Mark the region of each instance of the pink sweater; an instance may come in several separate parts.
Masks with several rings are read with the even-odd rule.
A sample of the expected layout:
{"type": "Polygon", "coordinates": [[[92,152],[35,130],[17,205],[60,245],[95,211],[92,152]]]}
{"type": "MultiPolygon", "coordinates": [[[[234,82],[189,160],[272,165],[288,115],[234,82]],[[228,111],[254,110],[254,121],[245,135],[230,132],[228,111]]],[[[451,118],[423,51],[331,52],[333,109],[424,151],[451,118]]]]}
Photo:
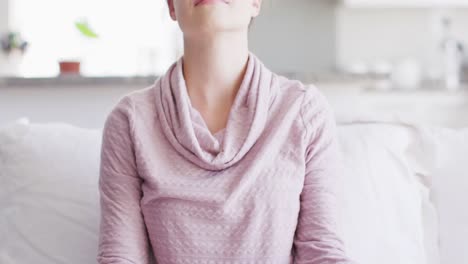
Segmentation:
{"type": "Polygon", "coordinates": [[[268,70],[254,54],[250,53],[246,74],[233,104],[226,128],[212,135],[200,114],[191,104],[186,88],[182,69],[183,57],[174,63],[152,86],[124,95],[107,117],[103,131],[99,185],[101,201],[101,220],[97,261],[101,263],[173,264],[212,263],[220,264],[235,263],[296,263],[321,264],[350,263],[337,230],[335,195],[335,181],[340,163],[334,115],[327,101],[314,85],[308,86],[275,74],[268,70]]]}

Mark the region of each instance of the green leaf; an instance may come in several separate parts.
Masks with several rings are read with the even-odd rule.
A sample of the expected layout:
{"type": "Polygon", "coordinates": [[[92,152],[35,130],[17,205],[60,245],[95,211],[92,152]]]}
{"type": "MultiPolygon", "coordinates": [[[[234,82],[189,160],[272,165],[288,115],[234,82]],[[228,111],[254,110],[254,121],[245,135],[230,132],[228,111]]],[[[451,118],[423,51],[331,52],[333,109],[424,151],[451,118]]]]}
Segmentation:
{"type": "Polygon", "coordinates": [[[98,36],[89,26],[87,22],[75,22],[75,25],[78,30],[85,36],[91,38],[98,38],[98,36]]]}

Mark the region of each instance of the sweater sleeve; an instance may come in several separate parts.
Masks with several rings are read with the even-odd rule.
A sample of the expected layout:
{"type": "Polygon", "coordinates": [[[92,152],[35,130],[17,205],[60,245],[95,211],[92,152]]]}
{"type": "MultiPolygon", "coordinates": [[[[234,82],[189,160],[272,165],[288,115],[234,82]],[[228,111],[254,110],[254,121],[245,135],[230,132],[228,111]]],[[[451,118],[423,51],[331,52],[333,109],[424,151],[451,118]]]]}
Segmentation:
{"type": "Polygon", "coordinates": [[[141,185],[141,179],[138,174],[136,168],[131,122],[132,104],[128,97],[123,96],[107,117],[104,125],[102,137],[99,186],[101,212],[97,261],[101,264],[131,264],[145,264],[150,263],[150,245],[140,206],[140,200],[142,196],[141,185]]]}
{"type": "Polygon", "coordinates": [[[341,160],[334,116],[331,108],[325,98],[315,87],[310,87],[305,93],[302,116],[305,128],[305,139],[307,143],[305,158],[306,163],[303,189],[300,196],[300,208],[294,241],[295,264],[343,264],[354,263],[346,255],[343,242],[339,235],[338,229],[336,196],[337,178],[340,172],[341,160]]]}

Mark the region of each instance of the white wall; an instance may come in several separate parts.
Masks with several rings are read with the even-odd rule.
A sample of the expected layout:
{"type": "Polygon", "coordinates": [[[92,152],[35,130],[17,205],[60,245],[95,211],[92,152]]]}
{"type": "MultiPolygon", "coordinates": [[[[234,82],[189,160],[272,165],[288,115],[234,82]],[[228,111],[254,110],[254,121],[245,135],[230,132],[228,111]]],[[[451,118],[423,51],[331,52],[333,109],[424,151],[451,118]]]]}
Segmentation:
{"type": "Polygon", "coordinates": [[[336,1],[332,0],[296,0],[292,1],[278,0],[264,0],[263,7],[260,16],[255,20],[251,28],[250,40],[251,50],[261,58],[272,70],[282,72],[321,72],[329,70],[335,65],[335,21],[334,10],[336,1]]]}
{"type": "MultiPolygon", "coordinates": [[[[255,21],[251,29],[250,39],[251,49],[254,52],[269,66],[275,71],[284,72],[322,72],[331,69],[335,64],[335,19],[334,14],[335,0],[296,0],[292,1],[276,0],[264,0],[263,7],[261,14],[255,21]]],[[[7,4],[8,0],[0,0],[0,30],[7,27],[7,4]]]]}
{"type": "Polygon", "coordinates": [[[468,9],[456,9],[440,10],[424,8],[412,8],[408,9],[396,8],[337,8],[337,65],[344,66],[359,60],[368,63],[381,59],[396,62],[407,57],[412,57],[420,61],[428,71],[439,65],[437,54],[440,42],[438,22],[437,18],[442,14],[448,14],[453,20],[453,33],[468,46],[468,9]]]}
{"type": "MultiPolygon", "coordinates": [[[[264,0],[263,7],[260,17],[255,20],[251,30],[251,35],[250,39],[251,49],[273,69],[282,72],[297,72],[326,71],[334,67],[335,61],[335,24],[334,9],[336,0],[296,0],[292,1],[278,0],[264,0]]],[[[6,13],[7,8],[3,8],[6,4],[8,0],[0,0],[0,29],[6,26],[5,17],[2,13],[6,13]]]]}
{"type": "MultiPolygon", "coordinates": [[[[337,66],[348,65],[356,61],[372,62],[379,59],[384,59],[393,62],[410,56],[420,60],[426,66],[434,63],[437,42],[434,33],[434,18],[437,12],[427,8],[345,8],[340,6],[336,0],[263,0],[263,10],[252,26],[250,34],[250,48],[255,53],[271,68],[275,71],[286,73],[328,72],[337,66]]],[[[468,45],[468,9],[458,9],[446,10],[454,20],[454,28],[457,35],[468,45]]],[[[5,26],[6,20],[7,0],[0,0],[0,30],[5,26]]]]}
{"type": "Polygon", "coordinates": [[[8,23],[9,15],[8,16],[9,10],[9,0],[0,0],[0,34],[1,34],[6,31],[8,27],[8,23]]]}
{"type": "Polygon", "coordinates": [[[28,117],[31,122],[66,122],[75,125],[88,128],[98,128],[102,127],[106,116],[111,109],[121,96],[137,89],[144,88],[141,86],[93,86],[74,86],[36,87],[32,86],[18,87],[0,87],[0,126],[4,124],[15,120],[21,117],[28,117]]]}

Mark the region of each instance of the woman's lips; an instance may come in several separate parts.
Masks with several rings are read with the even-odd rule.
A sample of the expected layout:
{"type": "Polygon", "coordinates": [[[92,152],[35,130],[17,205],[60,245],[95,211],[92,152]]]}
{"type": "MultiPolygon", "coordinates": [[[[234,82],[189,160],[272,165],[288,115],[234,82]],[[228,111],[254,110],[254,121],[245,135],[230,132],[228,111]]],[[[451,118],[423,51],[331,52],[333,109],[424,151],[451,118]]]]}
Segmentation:
{"type": "Polygon", "coordinates": [[[226,4],[230,2],[227,0],[194,0],[194,5],[196,6],[204,4],[211,4],[220,3],[224,3],[226,4]]]}

